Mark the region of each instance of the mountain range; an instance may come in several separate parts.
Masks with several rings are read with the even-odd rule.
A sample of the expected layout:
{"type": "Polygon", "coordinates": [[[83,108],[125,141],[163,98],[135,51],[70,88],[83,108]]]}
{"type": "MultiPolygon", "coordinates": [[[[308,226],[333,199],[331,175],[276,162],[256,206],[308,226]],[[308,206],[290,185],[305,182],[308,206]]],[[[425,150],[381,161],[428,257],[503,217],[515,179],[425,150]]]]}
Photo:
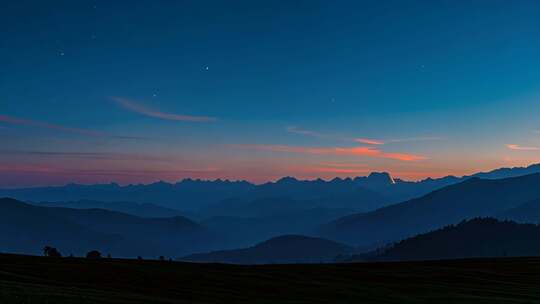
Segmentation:
{"type": "Polygon", "coordinates": [[[322,239],[352,247],[357,252],[371,250],[471,218],[488,216],[526,223],[540,223],[540,178],[540,165],[533,165],[526,168],[501,169],[460,178],[450,177],[409,182],[393,178],[387,173],[373,173],[365,177],[343,179],[303,181],[290,177],[260,185],[243,182],[185,180],[176,184],[158,183],[147,185],[72,185],[58,187],[0,190],[0,194],[26,198],[26,201],[5,198],[0,200],[0,251],[38,254],[45,245],[57,247],[65,254],[83,254],[92,248],[121,257],[143,256],[148,257],[165,256],[178,257],[200,252],[246,248],[277,237],[294,235],[322,239]],[[391,202],[397,197],[406,197],[418,195],[398,203],[391,202]],[[53,198],[72,198],[76,200],[48,200],[53,198]],[[121,201],[131,197],[133,201],[121,201]],[[94,197],[105,200],[88,199],[94,197]]]}
{"type": "Polygon", "coordinates": [[[141,184],[122,186],[114,183],[108,184],[85,185],[73,184],[55,187],[43,187],[12,189],[0,189],[0,197],[10,197],[24,201],[41,202],[72,202],[82,200],[104,202],[129,202],[153,204],[183,212],[200,213],[202,218],[211,215],[242,215],[233,213],[233,209],[262,199],[285,198],[310,204],[316,203],[318,207],[333,208],[349,208],[360,212],[364,212],[424,195],[439,188],[458,183],[473,177],[488,179],[506,178],[540,172],[540,163],[526,167],[506,168],[460,177],[449,176],[435,179],[430,178],[416,182],[392,178],[387,172],[375,172],[365,177],[347,178],[338,178],[328,181],[320,180],[298,180],[292,177],[286,177],[277,181],[257,185],[244,181],[215,180],[211,181],[187,179],[174,183],[158,182],[146,185],[141,184]],[[228,214],[216,214],[217,211],[227,210],[228,214]]]}
{"type": "Polygon", "coordinates": [[[386,243],[396,241],[444,226],[457,223],[464,219],[485,216],[495,216],[523,204],[540,198],[540,174],[536,173],[523,176],[492,180],[473,177],[462,182],[441,188],[421,197],[378,209],[374,211],[349,215],[335,220],[321,227],[319,232],[321,236],[354,245],[366,245],[386,243]]]}

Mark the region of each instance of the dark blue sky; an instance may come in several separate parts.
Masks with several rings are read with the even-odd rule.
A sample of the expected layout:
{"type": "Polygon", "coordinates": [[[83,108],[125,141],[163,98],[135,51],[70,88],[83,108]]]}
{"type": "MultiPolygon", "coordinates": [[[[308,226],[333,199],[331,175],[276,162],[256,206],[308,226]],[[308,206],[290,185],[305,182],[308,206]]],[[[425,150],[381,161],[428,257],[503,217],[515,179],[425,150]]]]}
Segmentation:
{"type": "Polygon", "coordinates": [[[47,184],[70,182],[147,182],[159,179],[172,180],[187,176],[210,178],[246,178],[260,182],[287,174],[302,177],[362,175],[372,170],[387,170],[406,178],[459,174],[506,165],[523,165],[540,160],[540,111],[540,2],[528,1],[128,1],[3,1],[0,8],[0,139],[0,186],[47,184]]]}

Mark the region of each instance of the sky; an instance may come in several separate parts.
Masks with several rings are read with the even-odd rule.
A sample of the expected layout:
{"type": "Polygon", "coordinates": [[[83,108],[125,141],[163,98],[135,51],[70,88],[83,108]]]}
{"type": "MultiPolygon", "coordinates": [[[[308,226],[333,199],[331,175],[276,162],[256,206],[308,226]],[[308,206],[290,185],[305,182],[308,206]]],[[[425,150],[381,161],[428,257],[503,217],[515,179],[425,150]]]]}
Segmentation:
{"type": "Polygon", "coordinates": [[[0,3],[0,187],[19,187],[84,183],[149,183],[161,180],[173,182],[185,178],[248,180],[260,183],[288,176],[309,179],[368,175],[372,171],[387,171],[396,177],[412,180],[450,175],[461,175],[503,167],[524,166],[540,161],[540,1],[223,1],[12,1],[0,3]]]}

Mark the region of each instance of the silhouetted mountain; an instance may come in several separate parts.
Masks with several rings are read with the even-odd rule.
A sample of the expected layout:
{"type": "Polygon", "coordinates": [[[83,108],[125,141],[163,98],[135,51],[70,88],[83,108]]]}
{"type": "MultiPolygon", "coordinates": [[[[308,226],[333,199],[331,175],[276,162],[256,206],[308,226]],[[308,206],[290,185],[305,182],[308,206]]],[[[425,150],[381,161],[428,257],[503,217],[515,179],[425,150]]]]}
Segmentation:
{"type": "Polygon", "coordinates": [[[329,262],[334,260],[336,256],[343,254],[351,253],[353,248],[349,246],[332,241],[319,238],[308,237],[299,235],[287,235],[274,238],[245,249],[229,250],[217,251],[208,253],[194,254],[180,259],[184,261],[201,262],[213,262],[239,264],[259,264],[282,263],[308,263],[329,262]]]}
{"type": "Polygon", "coordinates": [[[390,242],[459,222],[464,219],[481,216],[492,216],[524,203],[540,197],[540,174],[533,174],[524,176],[502,179],[487,180],[476,178],[471,178],[461,183],[445,187],[430,193],[422,197],[379,209],[375,211],[347,216],[334,221],[321,227],[321,236],[351,244],[366,246],[378,242],[390,242]]]}
{"type": "Polygon", "coordinates": [[[451,225],[438,230],[406,239],[388,248],[381,253],[367,260],[414,260],[447,259],[479,257],[526,256],[540,256],[540,226],[531,224],[520,224],[510,221],[501,221],[491,218],[475,218],[455,225],[451,225]]]}
{"type": "Polygon", "coordinates": [[[0,251],[5,252],[41,254],[42,248],[46,245],[53,245],[59,248],[63,253],[82,253],[89,249],[98,248],[110,248],[120,241],[120,237],[107,233],[95,231],[61,216],[56,216],[52,214],[43,214],[43,208],[35,207],[12,199],[4,198],[0,200],[0,251]]]}
{"type": "Polygon", "coordinates": [[[224,205],[231,202],[248,203],[261,199],[284,198],[300,201],[318,202],[314,207],[337,208],[352,208],[358,211],[369,211],[387,205],[418,197],[440,188],[466,180],[472,177],[481,177],[485,179],[503,178],[533,173],[540,173],[540,165],[532,165],[525,168],[503,168],[488,172],[475,174],[471,176],[457,177],[450,176],[436,179],[429,178],[418,182],[412,182],[392,178],[387,172],[373,173],[366,177],[346,178],[336,178],[330,181],[316,180],[307,181],[286,177],[274,182],[256,185],[243,181],[234,182],[221,180],[209,181],[186,179],[174,184],[162,182],[145,185],[136,185],[120,186],[116,184],[79,185],[71,184],[60,187],[45,187],[18,189],[0,189],[0,196],[11,197],[25,201],[37,201],[60,202],[86,200],[109,202],[123,201],[141,203],[149,203],[178,210],[190,212],[204,210],[209,206],[224,205]]]}
{"type": "Polygon", "coordinates": [[[540,164],[534,164],[527,167],[501,168],[486,172],[474,173],[473,175],[460,177],[450,176],[435,179],[429,178],[417,182],[405,181],[396,179],[394,185],[390,187],[381,188],[377,189],[386,196],[390,201],[395,203],[419,197],[428,193],[446,186],[462,182],[471,178],[476,177],[484,179],[500,179],[521,176],[536,173],[540,173],[540,164]]]}
{"type": "Polygon", "coordinates": [[[358,177],[354,178],[354,182],[360,185],[365,188],[376,190],[383,189],[396,183],[389,173],[385,172],[372,172],[366,177],[358,177]]]}
{"type": "Polygon", "coordinates": [[[142,218],[122,213],[99,209],[76,209],[52,207],[40,207],[27,204],[11,199],[5,198],[0,200],[0,250],[8,252],[39,253],[43,246],[50,245],[57,247],[61,252],[81,254],[91,249],[95,249],[118,256],[155,256],[160,255],[175,256],[201,250],[208,247],[212,240],[212,236],[198,224],[184,217],[158,218],[142,218]]]}
{"type": "Polygon", "coordinates": [[[127,201],[132,202],[157,204],[164,207],[189,211],[198,209],[210,204],[218,202],[226,198],[242,196],[256,186],[244,181],[235,182],[218,180],[214,181],[207,181],[186,179],[174,184],[161,182],[145,185],[135,185],[121,186],[115,183],[90,185],[71,184],[59,187],[43,187],[16,189],[0,189],[0,196],[11,197],[25,201],[67,201],[90,200],[106,202],[127,201]]]}
{"type": "Polygon", "coordinates": [[[505,211],[497,215],[497,218],[504,219],[512,220],[523,223],[540,223],[540,198],[523,204],[505,211]]]}
{"type": "Polygon", "coordinates": [[[535,164],[525,167],[501,168],[486,172],[482,172],[474,174],[470,177],[476,177],[484,179],[499,179],[506,178],[515,177],[532,174],[536,173],[540,173],[540,164],[535,164]]]}
{"type": "Polygon", "coordinates": [[[141,217],[164,217],[185,216],[187,212],[183,212],[173,209],[159,206],[154,204],[146,203],[122,202],[104,202],[88,200],[78,200],[80,201],[68,202],[37,202],[39,203],[28,202],[33,205],[45,207],[60,207],[78,209],[103,209],[120,212],[141,217]]]}

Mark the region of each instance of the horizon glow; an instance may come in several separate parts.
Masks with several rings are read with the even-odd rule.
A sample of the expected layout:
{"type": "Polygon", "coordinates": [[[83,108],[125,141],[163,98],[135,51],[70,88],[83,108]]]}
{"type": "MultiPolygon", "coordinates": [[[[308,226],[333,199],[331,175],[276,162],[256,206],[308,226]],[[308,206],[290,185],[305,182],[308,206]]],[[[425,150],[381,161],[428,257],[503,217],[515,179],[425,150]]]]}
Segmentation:
{"type": "Polygon", "coordinates": [[[91,3],[75,1],[56,5],[37,0],[5,4],[0,14],[2,43],[0,54],[0,188],[57,185],[72,183],[150,183],[161,180],[172,182],[187,178],[245,180],[259,184],[288,176],[306,179],[364,176],[374,171],[384,171],[399,179],[414,180],[451,175],[462,176],[503,167],[523,167],[540,161],[540,5],[534,2],[484,1],[465,3],[434,1],[382,2],[378,1],[342,2],[213,1],[124,3],[97,0],[91,3]]]}

